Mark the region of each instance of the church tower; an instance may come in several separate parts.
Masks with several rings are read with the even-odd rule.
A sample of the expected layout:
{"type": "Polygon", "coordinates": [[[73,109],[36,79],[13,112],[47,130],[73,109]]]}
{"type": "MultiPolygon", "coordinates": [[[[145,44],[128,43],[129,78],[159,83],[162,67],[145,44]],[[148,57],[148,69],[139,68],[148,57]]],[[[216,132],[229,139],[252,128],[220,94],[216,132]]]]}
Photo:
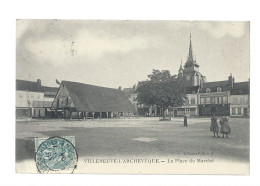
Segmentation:
{"type": "Polygon", "coordinates": [[[179,69],[178,72],[178,77],[183,77],[183,72],[182,61],[181,59],[181,64],[179,69]]]}
{"type": "MultiPolygon", "coordinates": [[[[191,34],[190,35],[189,51],[188,56],[186,62],[184,65],[183,73],[183,77],[185,82],[185,87],[188,87],[199,86],[204,82],[206,82],[206,78],[199,72],[199,65],[196,60],[196,57],[194,60],[194,56],[192,47],[191,34]]],[[[179,71],[180,73],[180,70],[179,71]]]]}

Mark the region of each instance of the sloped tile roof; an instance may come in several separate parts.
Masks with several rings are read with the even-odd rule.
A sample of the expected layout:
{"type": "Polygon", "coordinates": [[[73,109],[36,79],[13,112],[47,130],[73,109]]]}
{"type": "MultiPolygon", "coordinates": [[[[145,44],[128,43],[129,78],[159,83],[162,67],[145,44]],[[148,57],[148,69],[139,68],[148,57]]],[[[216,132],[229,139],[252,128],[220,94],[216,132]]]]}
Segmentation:
{"type": "Polygon", "coordinates": [[[242,82],[234,83],[234,87],[232,91],[231,90],[231,94],[235,95],[248,94],[249,94],[250,89],[249,86],[250,86],[249,81],[245,81],[247,82],[242,82]]]}
{"type": "Polygon", "coordinates": [[[25,91],[40,92],[42,92],[41,87],[41,85],[36,82],[29,81],[23,80],[16,80],[16,90],[25,91]]]}
{"type": "Polygon", "coordinates": [[[52,87],[42,86],[42,91],[45,92],[57,92],[58,91],[58,87],[52,87]]]}
{"type": "Polygon", "coordinates": [[[211,92],[217,92],[217,88],[220,87],[221,89],[221,91],[226,91],[230,90],[230,88],[229,81],[227,80],[225,81],[219,81],[211,82],[203,83],[203,86],[201,90],[200,89],[200,93],[205,93],[207,88],[210,88],[211,92]]]}
{"type": "Polygon", "coordinates": [[[17,78],[16,83],[16,90],[24,91],[39,92],[51,92],[56,93],[58,89],[57,87],[53,87],[41,86],[41,84],[37,82],[30,81],[24,80],[18,80],[17,78]]]}
{"type": "Polygon", "coordinates": [[[122,90],[102,87],[86,84],[75,82],[66,81],[62,81],[61,85],[64,84],[75,106],[78,111],[101,112],[136,112],[135,107],[131,103],[123,92],[122,90]]]}

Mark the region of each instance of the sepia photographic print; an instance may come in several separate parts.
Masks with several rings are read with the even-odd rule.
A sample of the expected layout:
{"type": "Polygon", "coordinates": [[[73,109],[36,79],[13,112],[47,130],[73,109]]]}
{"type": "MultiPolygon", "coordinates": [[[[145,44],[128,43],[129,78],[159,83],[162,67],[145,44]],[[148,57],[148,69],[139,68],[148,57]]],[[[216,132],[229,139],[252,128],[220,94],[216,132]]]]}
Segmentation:
{"type": "Polygon", "coordinates": [[[250,47],[250,22],[233,21],[199,21],[93,20],[31,20],[21,19],[16,21],[16,143],[16,173],[40,173],[57,174],[61,173],[122,174],[215,174],[250,175],[250,47]]]}

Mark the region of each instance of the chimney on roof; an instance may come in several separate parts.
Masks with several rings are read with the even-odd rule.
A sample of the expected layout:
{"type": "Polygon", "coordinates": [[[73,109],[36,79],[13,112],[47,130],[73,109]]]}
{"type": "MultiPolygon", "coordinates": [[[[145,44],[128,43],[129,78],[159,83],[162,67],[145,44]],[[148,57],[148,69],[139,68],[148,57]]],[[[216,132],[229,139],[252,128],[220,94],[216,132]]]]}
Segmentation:
{"type": "Polygon", "coordinates": [[[37,79],[37,84],[40,88],[41,86],[41,80],[39,79],[37,79]]]}
{"type": "Polygon", "coordinates": [[[117,88],[120,90],[122,90],[122,87],[120,86],[117,88]]]}
{"type": "Polygon", "coordinates": [[[231,88],[232,90],[234,86],[234,77],[232,76],[232,72],[228,78],[229,84],[229,85],[231,88]]]}

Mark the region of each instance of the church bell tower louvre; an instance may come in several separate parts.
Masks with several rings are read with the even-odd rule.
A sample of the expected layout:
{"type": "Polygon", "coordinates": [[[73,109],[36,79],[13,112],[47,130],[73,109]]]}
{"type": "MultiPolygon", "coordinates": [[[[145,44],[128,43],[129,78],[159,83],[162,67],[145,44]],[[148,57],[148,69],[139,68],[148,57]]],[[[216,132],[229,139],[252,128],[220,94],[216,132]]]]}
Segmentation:
{"type": "Polygon", "coordinates": [[[199,65],[196,60],[196,56],[194,59],[193,47],[192,49],[191,32],[190,34],[189,52],[188,54],[186,62],[184,65],[184,69],[182,68],[182,64],[181,64],[178,75],[184,78],[185,82],[185,87],[188,87],[199,86],[204,82],[206,82],[206,78],[199,72],[199,65]]]}

